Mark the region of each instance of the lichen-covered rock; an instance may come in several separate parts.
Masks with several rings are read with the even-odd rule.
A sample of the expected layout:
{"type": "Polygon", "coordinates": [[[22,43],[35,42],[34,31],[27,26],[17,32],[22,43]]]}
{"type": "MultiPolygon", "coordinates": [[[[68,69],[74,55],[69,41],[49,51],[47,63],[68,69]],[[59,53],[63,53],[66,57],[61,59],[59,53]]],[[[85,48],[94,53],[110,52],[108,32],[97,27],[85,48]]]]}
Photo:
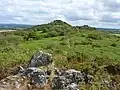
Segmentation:
{"type": "Polygon", "coordinates": [[[32,57],[28,65],[28,67],[36,67],[48,65],[51,63],[52,63],[52,55],[48,53],[45,53],[41,51],[38,52],[34,55],[32,57]]]}
{"type": "Polygon", "coordinates": [[[84,81],[84,77],[82,73],[80,72],[82,71],[77,71],[73,69],[71,69],[66,71],[65,70],[64,75],[66,78],[71,80],[71,83],[77,83],[78,84],[81,80],[81,82],[84,81]]]}
{"type": "Polygon", "coordinates": [[[56,89],[61,90],[79,90],[78,85],[76,83],[72,83],[72,80],[70,79],[68,79],[63,76],[57,76],[53,78],[52,85],[53,90],[58,90],[56,89]]]}
{"type": "Polygon", "coordinates": [[[65,80],[67,79],[63,76],[57,76],[53,78],[52,83],[52,87],[54,90],[59,89],[65,89],[69,83],[71,81],[65,80]]]}
{"type": "Polygon", "coordinates": [[[69,84],[65,90],[80,90],[77,84],[73,83],[69,84]]]}
{"type": "Polygon", "coordinates": [[[78,84],[81,82],[85,82],[86,83],[87,82],[88,83],[92,81],[93,77],[91,75],[87,74],[86,74],[83,72],[72,69],[66,71],[62,71],[58,69],[56,69],[57,76],[54,77],[52,81],[52,86],[54,90],[58,89],[63,90],[80,90],[78,88],[78,84]]]}
{"type": "Polygon", "coordinates": [[[32,80],[31,83],[35,84],[39,84],[40,86],[44,86],[45,85],[47,80],[46,79],[46,75],[45,71],[42,70],[38,68],[32,67],[27,68],[24,72],[23,75],[26,76],[32,80]]]}

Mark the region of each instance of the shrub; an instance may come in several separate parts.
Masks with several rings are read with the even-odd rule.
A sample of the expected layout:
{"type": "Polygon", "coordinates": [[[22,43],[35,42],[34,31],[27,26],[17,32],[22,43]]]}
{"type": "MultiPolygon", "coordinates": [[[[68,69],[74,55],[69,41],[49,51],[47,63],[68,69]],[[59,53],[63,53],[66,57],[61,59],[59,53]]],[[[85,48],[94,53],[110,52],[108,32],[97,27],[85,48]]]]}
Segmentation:
{"type": "Polygon", "coordinates": [[[51,37],[55,37],[59,35],[56,31],[50,31],[52,32],[48,32],[48,35],[47,33],[46,38],[51,37]]]}
{"type": "Polygon", "coordinates": [[[78,42],[75,42],[74,45],[80,45],[82,43],[78,42]]]}
{"type": "Polygon", "coordinates": [[[64,42],[59,43],[62,45],[68,45],[68,43],[64,41],[64,42]]]}
{"type": "Polygon", "coordinates": [[[100,35],[96,34],[88,34],[88,38],[90,38],[96,40],[101,40],[102,38],[100,35]]]}
{"type": "Polygon", "coordinates": [[[79,44],[84,45],[91,45],[93,43],[88,41],[84,41],[79,44]]]}
{"type": "Polygon", "coordinates": [[[97,47],[102,47],[99,45],[94,44],[93,43],[92,48],[97,47]]]}
{"type": "Polygon", "coordinates": [[[118,46],[116,45],[118,44],[114,43],[112,44],[111,45],[111,46],[116,47],[118,46]]]}

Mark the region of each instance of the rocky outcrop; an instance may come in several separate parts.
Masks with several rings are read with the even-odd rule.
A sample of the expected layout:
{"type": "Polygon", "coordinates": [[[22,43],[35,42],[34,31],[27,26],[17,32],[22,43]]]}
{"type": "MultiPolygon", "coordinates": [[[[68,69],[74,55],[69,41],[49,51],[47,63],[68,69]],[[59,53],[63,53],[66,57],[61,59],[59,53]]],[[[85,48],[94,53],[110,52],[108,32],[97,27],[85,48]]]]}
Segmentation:
{"type": "Polygon", "coordinates": [[[48,65],[51,63],[52,63],[52,55],[48,53],[45,53],[41,51],[39,51],[34,55],[33,55],[28,65],[28,67],[36,67],[48,65]]]}
{"type": "Polygon", "coordinates": [[[93,77],[90,75],[86,74],[83,72],[72,69],[65,71],[58,72],[61,70],[56,70],[56,71],[58,74],[53,78],[52,83],[53,87],[52,85],[53,89],[71,90],[79,90],[78,86],[79,88],[78,84],[81,82],[85,82],[86,80],[88,84],[89,83],[92,81],[93,77]]]}
{"type": "Polygon", "coordinates": [[[31,79],[31,83],[33,84],[37,84],[41,86],[44,86],[45,85],[47,80],[46,77],[45,71],[42,70],[38,68],[30,67],[26,69],[22,74],[22,75],[27,77],[31,79]]]}
{"type": "Polygon", "coordinates": [[[73,69],[67,70],[58,69],[54,67],[53,70],[51,68],[47,70],[41,69],[39,68],[43,66],[54,65],[53,63],[52,65],[52,58],[51,54],[45,53],[41,51],[39,52],[38,52],[34,55],[33,55],[26,68],[20,67],[18,71],[18,74],[14,76],[7,77],[7,78],[0,81],[0,90],[79,90],[79,84],[80,82],[91,83],[93,78],[92,76],[83,72],[79,71],[73,69]],[[51,76],[52,74],[52,78],[51,76]]]}

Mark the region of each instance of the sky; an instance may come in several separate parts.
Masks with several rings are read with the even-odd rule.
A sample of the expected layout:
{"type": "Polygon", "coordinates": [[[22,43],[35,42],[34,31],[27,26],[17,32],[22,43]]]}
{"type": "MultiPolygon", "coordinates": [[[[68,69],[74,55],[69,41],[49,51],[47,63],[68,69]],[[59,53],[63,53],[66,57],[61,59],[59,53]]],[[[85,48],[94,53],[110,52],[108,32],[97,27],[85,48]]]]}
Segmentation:
{"type": "Polygon", "coordinates": [[[57,19],[65,21],[73,25],[88,25],[101,28],[120,28],[120,0],[0,0],[0,23],[8,23],[25,24],[29,24],[36,25],[50,22],[57,19]]]}

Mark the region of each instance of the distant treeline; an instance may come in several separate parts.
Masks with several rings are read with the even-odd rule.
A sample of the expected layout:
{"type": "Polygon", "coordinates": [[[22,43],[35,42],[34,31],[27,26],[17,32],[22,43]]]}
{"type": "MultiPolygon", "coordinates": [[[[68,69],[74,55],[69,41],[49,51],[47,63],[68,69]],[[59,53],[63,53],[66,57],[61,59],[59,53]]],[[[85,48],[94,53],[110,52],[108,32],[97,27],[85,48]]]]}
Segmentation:
{"type": "Polygon", "coordinates": [[[30,25],[18,24],[0,24],[0,30],[5,30],[3,29],[7,30],[11,29],[9,30],[22,29],[29,28],[33,26],[34,25],[30,25]]]}

